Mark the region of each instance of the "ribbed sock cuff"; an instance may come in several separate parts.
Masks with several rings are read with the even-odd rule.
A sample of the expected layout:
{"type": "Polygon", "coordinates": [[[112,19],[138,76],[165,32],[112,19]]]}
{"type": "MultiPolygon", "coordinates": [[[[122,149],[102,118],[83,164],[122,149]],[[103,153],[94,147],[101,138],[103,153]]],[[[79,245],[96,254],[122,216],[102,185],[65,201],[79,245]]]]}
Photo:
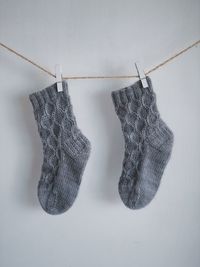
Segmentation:
{"type": "Polygon", "coordinates": [[[131,99],[140,100],[142,96],[146,90],[151,94],[154,94],[152,84],[150,77],[147,76],[146,79],[147,79],[148,87],[144,89],[140,80],[129,86],[112,92],[111,94],[112,96],[113,102],[116,108],[120,106],[122,106],[126,105],[126,103],[130,102],[131,99]]]}
{"type": "Polygon", "coordinates": [[[33,106],[34,112],[36,112],[44,108],[45,103],[47,102],[51,102],[51,103],[56,101],[58,97],[62,96],[62,99],[66,101],[66,106],[70,105],[70,99],[68,91],[68,86],[66,81],[62,81],[63,89],[63,91],[62,92],[58,92],[57,89],[57,84],[55,83],[50,86],[46,88],[36,92],[29,95],[29,98],[33,106]]]}

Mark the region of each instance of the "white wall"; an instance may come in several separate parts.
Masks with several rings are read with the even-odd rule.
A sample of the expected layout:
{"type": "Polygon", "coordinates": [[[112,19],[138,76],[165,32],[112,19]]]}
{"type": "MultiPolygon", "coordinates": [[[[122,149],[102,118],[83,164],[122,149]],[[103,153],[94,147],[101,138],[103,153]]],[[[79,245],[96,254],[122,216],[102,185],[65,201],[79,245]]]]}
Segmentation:
{"type": "MultiPolygon", "coordinates": [[[[199,121],[200,109],[200,46],[193,49],[166,66],[150,75],[152,79],[162,117],[169,124],[175,135],[175,143],[172,157],[163,177],[161,186],[155,198],[150,205],[140,211],[131,211],[124,206],[119,197],[117,189],[123,155],[123,139],[119,121],[116,116],[110,95],[111,91],[132,84],[136,80],[89,80],[69,81],[69,88],[79,126],[92,143],[92,153],[84,174],[78,198],[72,208],[61,216],[50,216],[43,211],[39,204],[36,193],[42,160],[42,148],[28,95],[53,83],[53,79],[5,50],[0,48],[0,104],[1,120],[0,138],[1,142],[0,161],[0,267],[7,267],[143,267],[200,267],[200,174],[199,170],[200,150],[200,125],[199,121]]],[[[196,0],[176,0],[166,1],[162,0],[130,1],[92,0],[78,1],[0,0],[0,40],[53,71],[55,63],[61,63],[65,75],[101,75],[135,74],[134,61],[140,59],[147,69],[162,61],[180,49],[200,38],[200,2],[196,0]]]]}

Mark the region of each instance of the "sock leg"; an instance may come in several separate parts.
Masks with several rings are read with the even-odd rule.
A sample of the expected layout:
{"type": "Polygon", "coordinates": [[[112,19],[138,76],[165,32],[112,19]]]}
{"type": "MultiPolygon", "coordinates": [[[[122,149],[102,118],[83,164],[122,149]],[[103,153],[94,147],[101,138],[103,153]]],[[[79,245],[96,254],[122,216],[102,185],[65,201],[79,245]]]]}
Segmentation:
{"type": "Polygon", "coordinates": [[[76,120],[72,108],[68,92],[67,83],[63,80],[63,92],[57,92],[56,84],[30,95],[30,100],[33,106],[34,113],[43,146],[43,160],[41,176],[38,186],[38,198],[43,209],[50,214],[59,214],[64,212],[70,208],[74,202],[78,193],[83,173],[90,154],[90,143],[77,126],[76,120]]]}
{"type": "Polygon", "coordinates": [[[121,122],[125,143],[125,150],[122,173],[119,182],[119,193],[122,200],[126,206],[132,209],[138,209],[147,205],[154,197],[158,189],[161,179],[163,173],[171,154],[173,142],[173,134],[166,124],[161,119],[157,108],[155,95],[150,78],[147,77],[149,87],[144,89],[140,81],[130,86],[112,93],[112,97],[117,114],[121,122]]]}

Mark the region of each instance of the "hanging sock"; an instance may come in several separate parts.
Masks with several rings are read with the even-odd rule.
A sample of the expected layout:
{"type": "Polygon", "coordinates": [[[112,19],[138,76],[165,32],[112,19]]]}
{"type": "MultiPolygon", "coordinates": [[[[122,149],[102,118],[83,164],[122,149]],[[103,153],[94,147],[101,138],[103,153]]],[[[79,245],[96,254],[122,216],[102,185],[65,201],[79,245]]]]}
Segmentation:
{"type": "Polygon", "coordinates": [[[156,96],[154,92],[150,78],[146,77],[147,79],[148,87],[144,89],[140,80],[130,86],[123,89],[112,92],[112,98],[118,118],[120,119],[125,142],[125,149],[122,173],[119,182],[118,188],[121,199],[126,206],[131,209],[139,209],[147,205],[154,197],[159,187],[162,175],[170,157],[173,144],[173,134],[166,124],[160,117],[156,102],[156,96]]]}
{"type": "Polygon", "coordinates": [[[77,126],[76,120],[73,111],[68,90],[67,83],[63,81],[63,92],[58,92],[56,83],[38,92],[33,93],[29,97],[32,104],[36,122],[38,126],[38,130],[43,144],[43,161],[40,180],[38,186],[38,198],[43,209],[50,214],[61,214],[70,208],[74,202],[78,193],[83,173],[90,154],[90,141],[85,137],[77,126]]]}

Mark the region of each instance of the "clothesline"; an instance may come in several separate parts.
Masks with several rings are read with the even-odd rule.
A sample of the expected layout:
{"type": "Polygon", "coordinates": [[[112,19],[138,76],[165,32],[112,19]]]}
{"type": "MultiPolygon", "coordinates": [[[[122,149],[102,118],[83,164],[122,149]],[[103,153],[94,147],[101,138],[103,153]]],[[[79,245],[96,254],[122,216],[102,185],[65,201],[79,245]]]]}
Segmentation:
{"type": "MultiPolygon", "coordinates": [[[[153,72],[159,68],[162,67],[174,59],[187,51],[195,46],[199,45],[200,44],[200,40],[197,41],[185,48],[181,50],[172,56],[162,62],[161,63],[146,71],[145,72],[146,76],[147,75],[153,72]]],[[[133,78],[138,78],[138,75],[112,75],[110,76],[63,76],[62,78],[67,80],[68,79],[114,79],[133,78]]],[[[6,49],[12,53],[16,55],[26,61],[38,68],[49,75],[55,78],[57,76],[45,68],[36,63],[32,60],[26,57],[13,49],[2,43],[0,43],[0,46],[6,49]]]]}

